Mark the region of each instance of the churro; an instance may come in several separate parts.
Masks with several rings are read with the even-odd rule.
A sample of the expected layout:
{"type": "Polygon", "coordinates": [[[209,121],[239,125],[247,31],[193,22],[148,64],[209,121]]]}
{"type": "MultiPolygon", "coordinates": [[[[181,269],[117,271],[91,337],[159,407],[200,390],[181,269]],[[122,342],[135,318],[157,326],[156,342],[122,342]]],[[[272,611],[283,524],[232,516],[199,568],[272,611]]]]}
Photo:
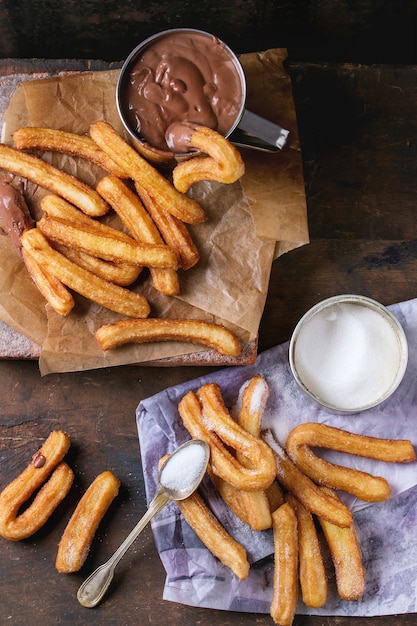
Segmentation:
{"type": "Polygon", "coordinates": [[[14,143],[17,149],[22,150],[41,150],[58,152],[81,158],[86,159],[98,165],[107,172],[121,178],[126,178],[127,176],[123,170],[104,152],[98,146],[88,135],[83,135],[62,130],[38,127],[22,127],[13,134],[14,143]]]}
{"type": "Polygon", "coordinates": [[[303,472],[318,483],[346,491],[365,501],[383,501],[390,497],[391,489],[387,481],[381,477],[376,477],[366,472],[333,464],[320,458],[312,451],[310,447],[328,448],[336,451],[387,462],[394,462],[403,463],[416,461],[415,451],[410,441],[406,440],[393,440],[370,437],[353,433],[323,424],[315,423],[304,423],[293,429],[287,438],[286,447],[288,454],[303,472]]]}
{"type": "Polygon", "coordinates": [[[179,163],[173,170],[173,184],[180,192],[185,192],[195,183],[204,180],[230,184],[236,182],[244,173],[245,169],[243,160],[237,148],[231,144],[229,140],[215,130],[200,125],[193,132],[190,139],[191,146],[209,156],[197,156],[179,163]]]}
{"type": "Polygon", "coordinates": [[[6,486],[0,495],[0,535],[6,539],[13,541],[19,541],[32,535],[43,526],[56,508],[66,496],[72,484],[74,476],[72,470],[63,460],[70,446],[70,438],[64,431],[52,431],[41,447],[33,456],[31,462],[18,477],[6,486]],[[36,493],[34,499],[23,512],[19,514],[20,508],[36,493]]]}
{"type": "Polygon", "coordinates": [[[101,521],[115,497],[118,493],[120,482],[111,472],[105,471],[98,475],[81,498],[66,527],[60,541],[56,559],[56,569],[62,573],[69,573],[78,571],[84,563],[88,555],[94,536],[101,521]]]}
{"type": "MultiPolygon", "coordinates": [[[[283,495],[275,480],[273,484],[275,490],[272,494],[272,485],[268,487],[269,495],[266,490],[258,491],[243,491],[215,476],[213,472],[212,478],[216,487],[224,501],[237,516],[254,530],[264,530],[272,526],[271,508],[274,509],[284,502],[283,495]],[[283,498],[276,499],[277,494],[283,498]]],[[[262,415],[269,395],[269,389],[267,383],[261,375],[256,375],[244,384],[239,393],[237,423],[245,430],[255,437],[260,437],[262,415]]],[[[236,458],[242,465],[247,466],[248,459],[237,450],[236,458]]]]}
{"type": "Polygon", "coordinates": [[[231,537],[213,514],[207,507],[199,494],[196,492],[184,500],[176,502],[183,516],[203,543],[212,553],[216,557],[226,566],[230,568],[235,575],[241,580],[246,579],[249,573],[249,564],[244,547],[231,537]]]}
{"type": "Polygon", "coordinates": [[[325,605],[327,599],[328,587],[328,582],[323,560],[323,558],[317,531],[312,514],[302,505],[300,501],[291,494],[287,494],[287,498],[296,515],[297,521],[299,556],[299,576],[302,598],[305,605],[310,607],[317,608],[325,605]]]}
{"type": "Polygon", "coordinates": [[[114,323],[101,326],[96,332],[96,338],[103,350],[109,350],[128,343],[140,343],[170,341],[186,342],[205,346],[225,355],[238,356],[241,351],[241,344],[235,335],[229,330],[222,326],[203,321],[191,319],[171,319],[149,318],[145,320],[120,320],[114,323]]]}
{"type": "Polygon", "coordinates": [[[76,206],[88,215],[99,216],[106,214],[110,208],[105,201],[95,190],[72,175],[60,170],[39,158],[0,143],[0,168],[13,174],[21,176],[45,189],[61,196],[76,206]]]}
{"type": "Polygon", "coordinates": [[[341,502],[337,502],[326,494],[306,475],[301,470],[291,459],[283,448],[276,441],[270,431],[265,431],[264,438],[274,452],[276,463],[276,470],[278,482],[281,484],[291,493],[310,511],[330,521],[336,525],[343,527],[349,526],[352,519],[351,511],[341,502]]]}
{"type": "MultiPolygon", "coordinates": [[[[362,562],[362,555],[353,521],[350,525],[344,528],[338,527],[319,517],[319,521],[321,525],[330,550],[335,569],[337,590],[341,598],[348,601],[355,601],[360,600],[364,593],[365,589],[365,571],[362,562]]],[[[341,500],[334,491],[328,488],[322,488],[323,492],[338,501],[341,500]]]]}
{"type": "Polygon", "coordinates": [[[298,593],[298,549],[297,520],[294,512],[290,504],[285,503],[272,514],[273,522],[274,550],[274,571],[273,594],[270,610],[270,614],[275,624],[279,626],[291,626],[295,615],[298,593]]]}

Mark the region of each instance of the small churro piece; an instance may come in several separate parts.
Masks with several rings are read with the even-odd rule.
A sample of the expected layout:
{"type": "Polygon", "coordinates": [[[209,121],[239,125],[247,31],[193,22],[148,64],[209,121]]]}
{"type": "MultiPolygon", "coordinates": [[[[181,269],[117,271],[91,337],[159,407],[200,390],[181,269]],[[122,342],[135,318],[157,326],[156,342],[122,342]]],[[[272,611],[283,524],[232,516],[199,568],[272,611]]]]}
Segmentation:
{"type": "Polygon", "coordinates": [[[96,338],[103,350],[109,350],[128,343],[139,343],[171,341],[185,342],[199,344],[215,350],[224,355],[237,356],[241,353],[241,345],[236,336],[229,330],[222,326],[194,319],[171,319],[149,318],[145,320],[120,320],[114,323],[101,326],[96,332],[96,338]]]}
{"type": "Polygon", "coordinates": [[[58,152],[78,157],[92,161],[111,174],[124,178],[128,177],[123,170],[105,153],[96,144],[88,135],[82,135],[71,132],[56,129],[35,127],[24,127],[19,129],[13,134],[13,138],[16,148],[23,150],[41,149],[41,150],[58,152]]]}
{"type": "Polygon", "coordinates": [[[207,507],[199,494],[195,492],[191,496],[181,501],[177,501],[177,505],[185,519],[205,546],[227,567],[241,580],[246,579],[249,573],[249,565],[244,547],[231,537],[213,514],[207,507]]]}
{"type": "Polygon", "coordinates": [[[328,590],[328,583],[321,550],[316,528],[312,514],[302,505],[300,501],[291,494],[287,494],[287,498],[296,515],[298,532],[299,560],[299,577],[303,601],[306,606],[317,608],[322,606],[326,603],[328,590]]]}
{"type": "Polygon", "coordinates": [[[309,477],[304,474],[290,458],[285,451],[276,441],[269,430],[264,434],[264,438],[274,452],[276,463],[276,470],[278,482],[281,484],[291,493],[310,511],[326,519],[339,526],[346,527],[351,523],[352,517],[350,510],[341,502],[337,502],[334,498],[331,498],[320,489],[309,477]]]}
{"type": "MultiPolygon", "coordinates": [[[[139,197],[124,183],[116,177],[112,177],[108,176],[101,179],[97,186],[97,190],[106,200],[119,216],[131,234],[133,238],[140,242],[157,245],[163,245],[164,241],[158,229],[153,220],[143,205],[139,197]]],[[[180,290],[178,275],[175,269],[167,268],[150,268],[152,278],[154,287],[160,292],[166,295],[177,295],[180,290]]]]}
{"type": "Polygon", "coordinates": [[[206,220],[205,212],[196,201],[181,193],[117,133],[111,125],[100,120],[90,126],[90,135],[103,151],[107,153],[133,180],[146,189],[148,193],[152,194],[159,205],[183,221],[189,223],[200,223],[206,220]]]}
{"type": "Polygon", "coordinates": [[[204,180],[211,180],[228,184],[235,182],[244,174],[245,168],[242,158],[238,150],[222,135],[211,128],[200,126],[192,133],[190,141],[192,147],[198,149],[209,156],[196,156],[180,163],[173,169],[173,184],[180,192],[186,192],[194,183],[204,180]]]}
{"type": "Polygon", "coordinates": [[[72,470],[63,460],[70,446],[70,439],[67,434],[61,431],[52,431],[41,447],[33,456],[31,462],[18,477],[6,486],[0,495],[0,535],[6,539],[13,541],[19,541],[32,535],[43,526],[56,508],[66,496],[72,484],[74,476],[72,470]],[[36,493],[34,499],[24,511],[19,514],[20,508],[36,493]]]}
{"type": "Polygon", "coordinates": [[[84,563],[88,555],[94,536],[99,525],[110,505],[118,493],[120,482],[111,472],[105,471],[98,475],[81,498],[64,531],[59,544],[56,560],[56,569],[62,573],[69,573],[78,571],[84,563]]]}
{"type": "Polygon", "coordinates": [[[177,257],[174,251],[166,245],[155,245],[140,243],[130,237],[130,241],[121,238],[118,230],[114,235],[107,233],[101,233],[82,224],[74,224],[68,220],[56,217],[50,217],[46,212],[37,223],[37,227],[41,230],[48,239],[66,245],[70,245],[75,248],[109,261],[152,267],[164,267],[177,269],[177,257]]]}
{"type": "MultiPolygon", "coordinates": [[[[330,550],[335,569],[337,590],[341,598],[348,601],[353,601],[360,600],[365,591],[365,571],[362,562],[362,555],[358,540],[356,531],[353,520],[349,526],[344,528],[338,527],[319,517],[319,521],[321,525],[330,550]]],[[[339,501],[340,499],[334,491],[328,488],[322,488],[323,492],[339,501]]]]}
{"type": "Polygon", "coordinates": [[[291,626],[295,615],[298,593],[298,549],[297,520],[294,512],[290,504],[285,503],[272,514],[273,522],[274,548],[274,572],[273,595],[270,610],[270,614],[276,625],[283,626],[291,626]]]}
{"type": "Polygon", "coordinates": [[[201,387],[196,394],[192,392],[187,393],[179,403],[179,412],[185,427],[194,438],[201,438],[209,444],[211,453],[210,462],[212,470],[216,475],[237,488],[249,491],[258,491],[266,488],[273,482],[276,473],[274,457],[270,448],[263,440],[247,433],[232,418],[224,405],[220,390],[216,382],[201,387]],[[245,467],[231,454],[228,447],[238,450],[248,458],[251,467],[245,467]]]}
{"type": "Polygon", "coordinates": [[[411,462],[416,460],[415,452],[410,440],[393,440],[370,437],[353,433],[323,424],[315,423],[304,423],[293,429],[287,438],[286,447],[289,455],[302,471],[316,482],[327,486],[346,491],[365,501],[383,501],[390,497],[391,490],[387,481],[381,477],[376,477],[366,472],[329,463],[312,452],[311,447],[321,447],[358,456],[389,462],[411,462]]]}
{"type": "Polygon", "coordinates": [[[24,233],[22,237],[23,248],[28,250],[39,266],[46,267],[48,271],[65,285],[76,292],[108,309],[130,317],[146,317],[150,312],[149,302],[139,294],[109,282],[80,267],[52,248],[42,233],[37,227],[24,233]]]}
{"type": "Polygon", "coordinates": [[[79,208],[88,215],[99,216],[106,214],[110,208],[102,197],[93,189],[75,177],[34,156],[7,146],[0,143],[0,168],[21,176],[41,187],[61,196],[79,208]]]}
{"type": "Polygon", "coordinates": [[[260,436],[262,418],[270,393],[268,385],[265,379],[259,373],[250,379],[243,385],[239,391],[238,403],[237,407],[238,411],[237,420],[240,425],[253,435],[260,436]]]}

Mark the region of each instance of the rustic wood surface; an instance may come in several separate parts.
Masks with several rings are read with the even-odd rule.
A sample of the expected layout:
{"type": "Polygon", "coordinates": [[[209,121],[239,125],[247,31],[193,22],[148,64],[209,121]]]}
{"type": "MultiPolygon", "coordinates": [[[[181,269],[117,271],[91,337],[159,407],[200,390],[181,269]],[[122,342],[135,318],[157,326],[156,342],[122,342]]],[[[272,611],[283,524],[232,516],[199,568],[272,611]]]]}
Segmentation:
{"type": "MultiPolygon", "coordinates": [[[[118,567],[116,578],[103,604],[91,611],[80,607],[74,595],[84,576],[111,554],[145,510],[146,506],[134,412],[140,400],[165,388],[203,374],[204,368],[178,368],[168,369],[127,367],[40,377],[36,361],[0,361],[2,400],[0,419],[0,489],[25,468],[29,458],[52,429],[63,428],[70,434],[73,444],[68,458],[76,474],[75,488],[39,534],[18,544],[0,540],[0,624],[71,624],[75,625],[148,624],[191,625],[271,625],[270,616],[232,613],[193,608],[162,601],[164,573],[148,526],[118,567]],[[121,494],[107,516],[105,524],[98,532],[85,568],[75,575],[59,575],[54,568],[56,548],[67,519],[81,493],[97,473],[108,467],[122,480],[121,494]]],[[[318,300],[340,293],[354,292],[372,297],[386,304],[413,298],[417,292],[417,222],[415,218],[417,145],[415,141],[417,121],[415,114],[417,67],[290,64],[302,144],[308,205],[311,243],[280,258],[272,268],[270,291],[260,329],[260,351],[287,340],[300,316],[318,300]]],[[[296,616],[294,626],[360,626],[364,618],[296,616]]],[[[417,615],[375,617],[365,621],[373,626],[417,625],[417,615]]],[[[4,61],[0,62],[0,72],[46,71],[42,62],[4,61]]],[[[48,64],[55,70],[59,64],[48,64]]]]}
{"type": "Polygon", "coordinates": [[[62,0],[3,0],[0,4],[0,58],[61,58],[121,60],[143,39],[161,30],[190,26],[208,31],[223,39],[239,53],[282,47],[287,47],[293,60],[372,63],[417,63],[415,40],[417,0],[363,0],[354,2],[303,0],[230,0],[226,3],[222,0],[202,0],[195,2],[180,0],[160,0],[153,2],[145,0],[62,0]]]}

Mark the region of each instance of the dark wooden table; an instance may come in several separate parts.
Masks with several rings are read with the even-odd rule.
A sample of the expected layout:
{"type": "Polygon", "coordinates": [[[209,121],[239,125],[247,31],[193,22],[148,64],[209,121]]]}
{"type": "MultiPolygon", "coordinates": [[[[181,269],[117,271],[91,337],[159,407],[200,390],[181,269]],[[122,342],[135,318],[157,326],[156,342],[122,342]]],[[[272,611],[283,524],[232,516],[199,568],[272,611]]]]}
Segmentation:
{"type": "MultiPolygon", "coordinates": [[[[270,616],[220,612],[183,606],[162,601],[164,573],[148,526],[119,566],[115,580],[103,604],[91,611],[80,607],[74,594],[87,573],[107,558],[126,536],[146,507],[134,411],[140,400],[165,388],[205,373],[203,368],[160,369],[140,367],[127,367],[40,377],[36,361],[0,361],[1,398],[0,427],[0,487],[16,476],[52,429],[64,428],[74,442],[68,459],[76,472],[76,484],[71,494],[39,534],[18,544],[0,540],[0,624],[41,624],[124,624],[186,625],[272,624],[270,616]],[[56,548],[69,512],[85,487],[105,466],[113,470],[122,481],[121,495],[106,519],[105,528],[98,533],[85,569],[76,575],[59,575],[54,568],[56,548]]],[[[273,267],[269,294],[260,329],[260,352],[287,340],[300,316],[317,301],[334,294],[352,292],[372,297],[387,305],[417,296],[417,234],[416,205],[417,155],[415,103],[417,99],[417,67],[290,64],[303,151],[311,243],[282,257],[273,267]]],[[[364,623],[364,618],[315,617],[297,616],[294,625],[330,625],[357,626],[364,623]]],[[[368,621],[374,626],[417,625],[417,615],[375,617],[368,621]]],[[[33,71],[33,62],[2,61],[0,72],[33,71]]],[[[61,64],[49,61],[49,68],[56,69],[61,64]]],[[[40,61],[36,67],[46,69],[40,61]]]]}

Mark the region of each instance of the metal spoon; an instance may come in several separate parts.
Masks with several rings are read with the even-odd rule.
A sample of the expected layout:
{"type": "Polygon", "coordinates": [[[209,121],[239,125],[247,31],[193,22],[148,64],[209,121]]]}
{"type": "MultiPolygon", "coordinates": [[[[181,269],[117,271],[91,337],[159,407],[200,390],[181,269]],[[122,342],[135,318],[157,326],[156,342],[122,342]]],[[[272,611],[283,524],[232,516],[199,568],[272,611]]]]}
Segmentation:
{"type": "Polygon", "coordinates": [[[167,458],[158,471],[158,481],[159,489],[151,502],[145,514],[109,560],[97,568],[80,586],[77,595],[78,601],[87,608],[91,608],[97,605],[105,594],[113,578],[115,567],[135,540],[151,519],[156,514],[171,501],[182,500],[191,495],[198,487],[205,473],[209,458],[209,446],[201,440],[190,440],[178,448],[167,458]],[[185,448],[199,446],[202,452],[201,457],[195,471],[190,466],[187,470],[183,485],[179,485],[177,479],[173,481],[172,476],[176,470],[179,459],[177,455],[184,454],[183,464],[187,462],[187,452],[185,448]]]}

